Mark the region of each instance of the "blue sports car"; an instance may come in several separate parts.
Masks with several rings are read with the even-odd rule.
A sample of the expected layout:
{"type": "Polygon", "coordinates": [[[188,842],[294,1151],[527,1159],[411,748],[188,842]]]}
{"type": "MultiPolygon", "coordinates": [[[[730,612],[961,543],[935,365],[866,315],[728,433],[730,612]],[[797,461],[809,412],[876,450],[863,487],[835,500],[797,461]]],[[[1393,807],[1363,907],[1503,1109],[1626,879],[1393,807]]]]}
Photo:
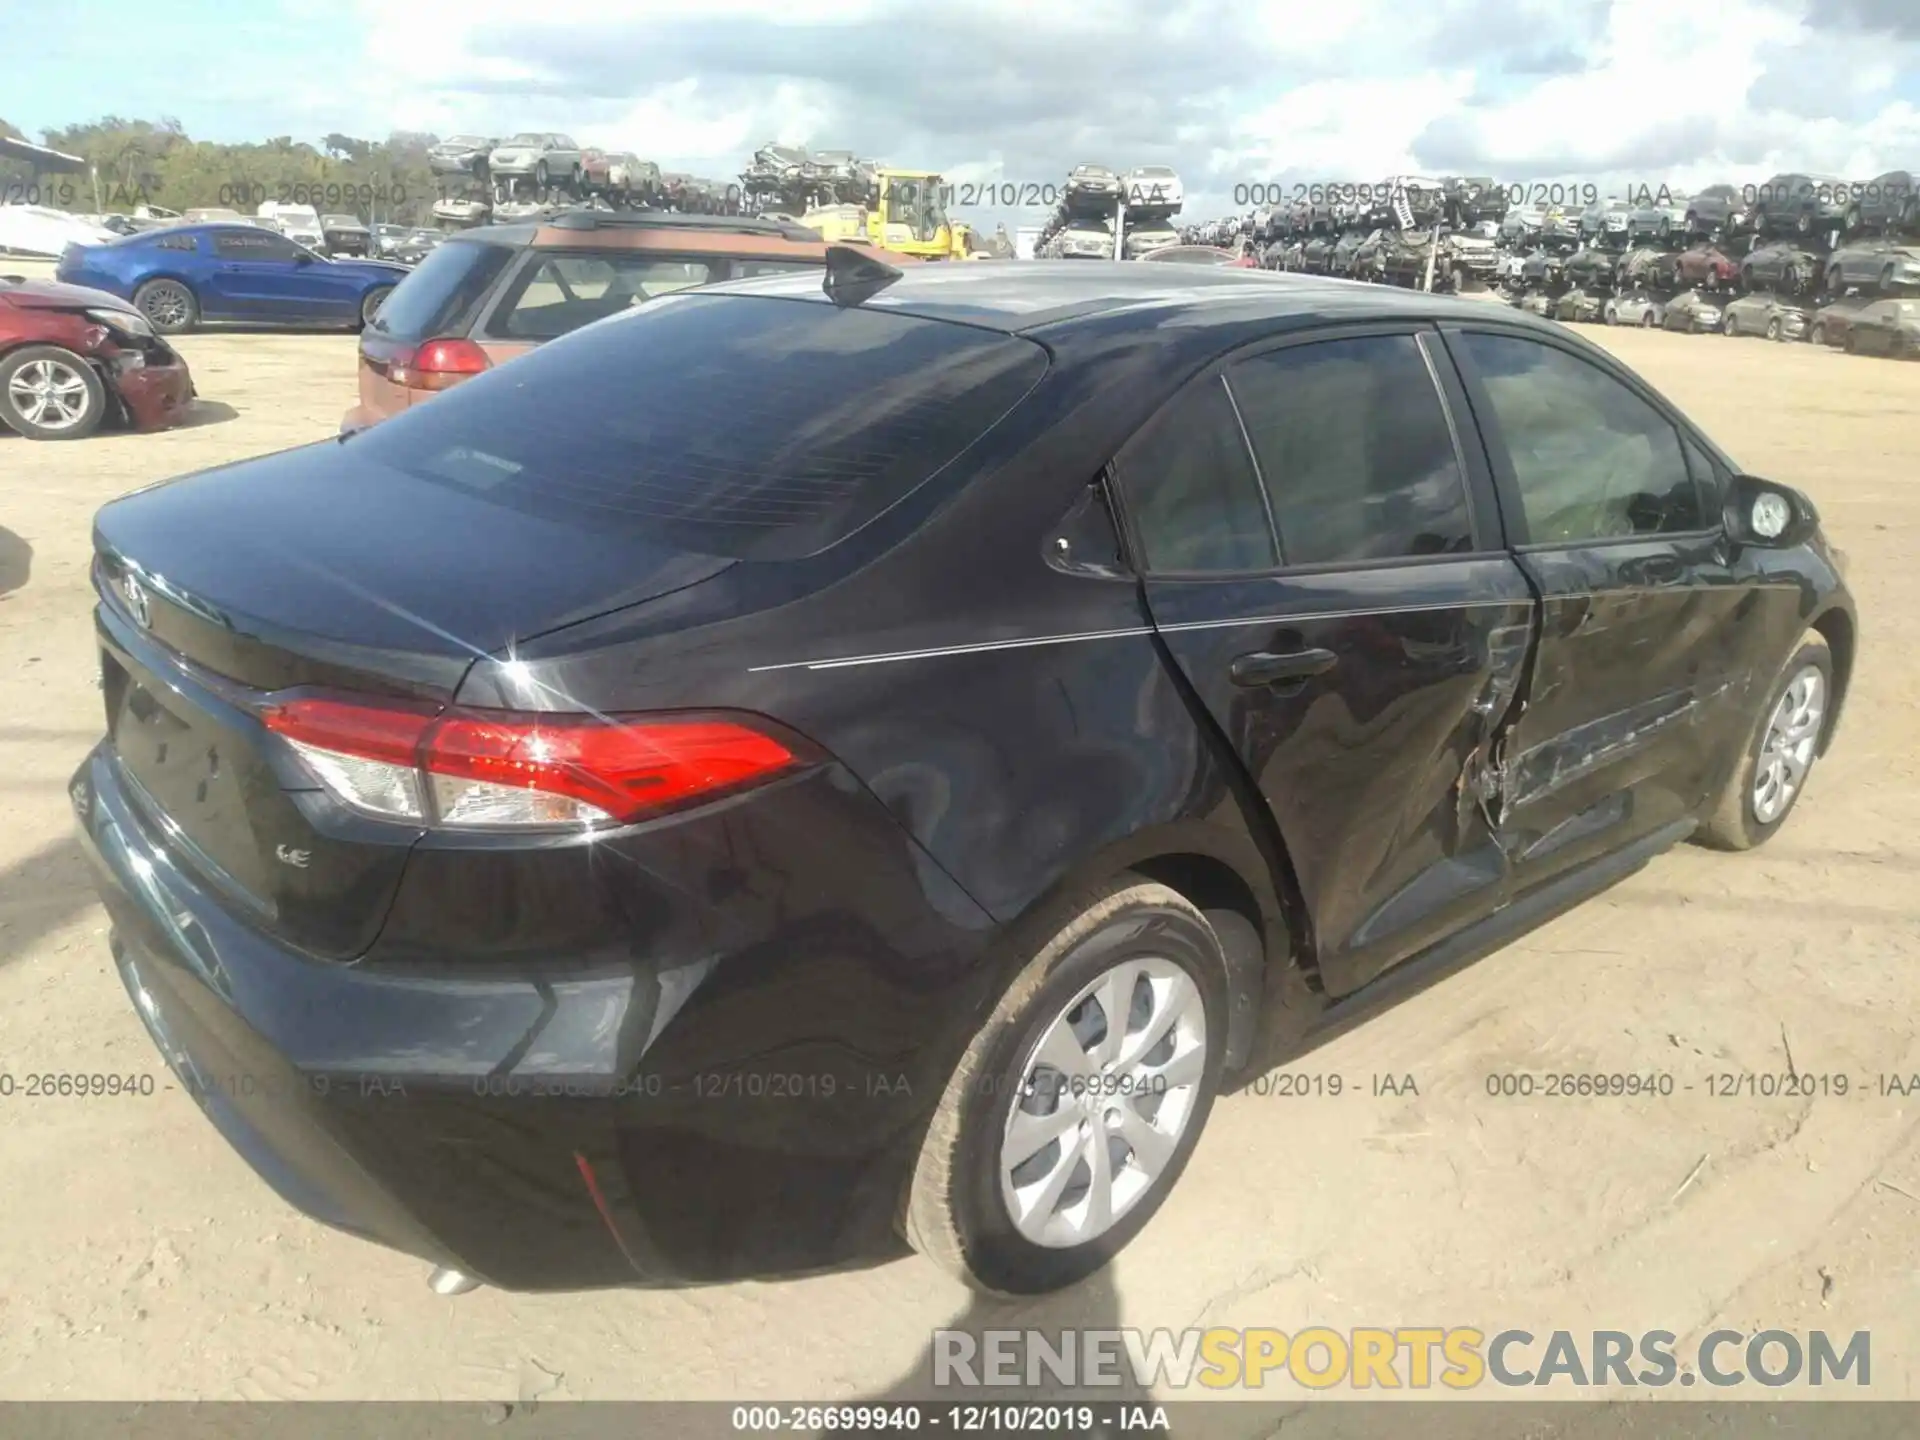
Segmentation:
{"type": "Polygon", "coordinates": [[[131,301],[160,333],[175,334],[193,329],[200,321],[282,326],[336,327],[357,330],[369,322],[392,289],[410,273],[405,267],[372,260],[330,260],[263,226],[212,222],[145,231],[98,245],[70,245],[60,259],[57,275],[61,281],[103,290],[131,301]]]}

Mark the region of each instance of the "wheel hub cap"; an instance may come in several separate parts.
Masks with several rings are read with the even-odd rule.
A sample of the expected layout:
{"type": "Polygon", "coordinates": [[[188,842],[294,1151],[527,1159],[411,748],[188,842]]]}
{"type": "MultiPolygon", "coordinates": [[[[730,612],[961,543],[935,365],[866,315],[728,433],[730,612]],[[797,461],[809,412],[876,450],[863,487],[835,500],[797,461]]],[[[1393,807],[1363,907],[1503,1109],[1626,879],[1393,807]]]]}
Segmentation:
{"type": "Polygon", "coordinates": [[[1826,678],[1817,667],[1808,666],[1795,675],[1770,716],[1756,766],[1751,799],[1755,817],[1762,824],[1772,824],[1785,813],[1804,782],[1814,760],[1825,709],[1826,678]]]}
{"type": "Polygon", "coordinates": [[[1001,1194],[1017,1230],[1033,1244],[1064,1249],[1098,1238],[1135,1207],[1161,1180],[1192,1118],[1207,1060],[1205,1004],[1192,977],[1172,960],[1143,956],[1119,963],[1087,986],[1046,1026],[1023,1062],[1018,1086],[1004,1123],[999,1156],[1001,1194]]]}
{"type": "Polygon", "coordinates": [[[64,430],[77,425],[86,413],[88,397],[84,378],[70,366],[54,360],[38,360],[21,367],[8,382],[8,396],[15,413],[31,424],[50,430],[64,430]]]}

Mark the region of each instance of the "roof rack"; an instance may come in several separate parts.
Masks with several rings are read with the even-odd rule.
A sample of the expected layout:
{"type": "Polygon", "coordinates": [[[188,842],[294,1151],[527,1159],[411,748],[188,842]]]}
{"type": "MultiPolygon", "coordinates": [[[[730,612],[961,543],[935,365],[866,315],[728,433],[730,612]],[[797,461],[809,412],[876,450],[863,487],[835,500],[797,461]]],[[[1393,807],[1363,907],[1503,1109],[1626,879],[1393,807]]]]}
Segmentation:
{"type": "Polygon", "coordinates": [[[654,210],[620,211],[581,208],[545,217],[531,217],[543,226],[565,230],[588,230],[647,227],[678,228],[731,233],[768,235],[794,240],[819,242],[821,238],[818,232],[794,222],[744,216],[722,216],[654,210]]]}

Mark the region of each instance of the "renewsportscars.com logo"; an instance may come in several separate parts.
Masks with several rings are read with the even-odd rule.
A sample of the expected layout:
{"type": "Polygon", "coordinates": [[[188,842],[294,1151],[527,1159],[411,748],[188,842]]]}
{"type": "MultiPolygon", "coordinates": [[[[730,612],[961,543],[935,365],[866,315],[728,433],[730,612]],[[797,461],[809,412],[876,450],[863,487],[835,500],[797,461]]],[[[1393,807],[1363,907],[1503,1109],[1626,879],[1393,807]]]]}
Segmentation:
{"type": "Polygon", "coordinates": [[[1711,1387],[1870,1384],[1870,1331],[1855,1331],[1841,1344],[1823,1331],[1711,1331],[1683,1359],[1674,1332],[1555,1331],[1543,1336],[1515,1328],[1490,1334],[1471,1327],[1360,1327],[1344,1332],[1316,1326],[1290,1334],[1276,1329],[1006,1330],[933,1332],[933,1384],[943,1389],[1130,1386],[1163,1388],[1252,1389],[1291,1384],[1308,1389],[1469,1390],[1491,1383],[1503,1387],[1711,1387]]]}

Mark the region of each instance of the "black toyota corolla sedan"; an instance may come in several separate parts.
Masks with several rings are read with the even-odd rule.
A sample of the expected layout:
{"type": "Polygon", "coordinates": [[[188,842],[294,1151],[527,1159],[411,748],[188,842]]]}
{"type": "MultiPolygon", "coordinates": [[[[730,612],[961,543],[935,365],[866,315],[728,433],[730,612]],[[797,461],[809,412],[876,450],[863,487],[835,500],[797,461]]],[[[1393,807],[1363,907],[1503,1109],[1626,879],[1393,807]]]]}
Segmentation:
{"type": "Polygon", "coordinates": [[[849,247],[818,273],[688,291],[594,325],[370,431],[179,479],[110,503],[96,519],[97,632],[108,735],[75,775],[71,795],[101,880],[120,975],[165,1058],[229,1140],[294,1207],[437,1265],[441,1287],[573,1288],[794,1274],[896,1254],[901,1240],[986,1291],[1036,1293],[1086,1276],[1137,1235],[1177,1181],[1222,1086],[1257,1057],[1268,999],[1304,984],[1328,1027],[1490,950],[1687,838],[1748,849],[1782,825],[1834,733],[1856,651],[1853,602],[1807,498],[1742,470],[1672,404],[1592,343],[1509,309],[1380,287],[1227,268],[1064,264],[890,268],[849,247]]]}

